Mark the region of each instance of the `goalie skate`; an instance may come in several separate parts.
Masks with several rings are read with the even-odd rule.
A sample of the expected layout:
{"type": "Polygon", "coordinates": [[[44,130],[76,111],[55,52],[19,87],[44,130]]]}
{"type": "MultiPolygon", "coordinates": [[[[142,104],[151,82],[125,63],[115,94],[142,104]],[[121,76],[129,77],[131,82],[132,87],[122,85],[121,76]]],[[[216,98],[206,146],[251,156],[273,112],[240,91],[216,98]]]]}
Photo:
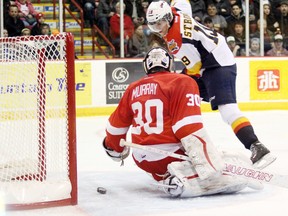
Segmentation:
{"type": "Polygon", "coordinates": [[[164,191],[164,192],[172,196],[172,197],[176,197],[180,196],[183,192],[184,188],[184,184],[182,183],[180,179],[175,176],[169,176],[168,178],[163,181],[162,187],[164,191]]]}

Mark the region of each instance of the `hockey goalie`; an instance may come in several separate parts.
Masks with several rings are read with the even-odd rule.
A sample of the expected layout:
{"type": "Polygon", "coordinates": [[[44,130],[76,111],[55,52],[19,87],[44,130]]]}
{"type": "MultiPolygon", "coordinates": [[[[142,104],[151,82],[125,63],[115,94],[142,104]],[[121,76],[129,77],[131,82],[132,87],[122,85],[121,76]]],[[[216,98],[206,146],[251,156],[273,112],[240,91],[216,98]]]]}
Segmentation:
{"type": "Polygon", "coordinates": [[[263,188],[262,184],[254,181],[252,182],[246,179],[231,175],[223,174],[225,163],[230,162],[236,163],[248,167],[252,165],[248,157],[222,152],[217,149],[209,138],[203,125],[200,108],[201,101],[198,88],[196,82],[187,76],[173,72],[173,58],[165,49],[159,47],[150,49],[143,61],[144,69],[146,76],[130,84],[126,90],[118,106],[109,118],[103,143],[104,148],[109,157],[117,161],[122,161],[128,156],[130,151],[129,147],[120,145],[120,139],[126,139],[129,128],[131,131],[131,138],[132,142],[144,146],[149,146],[156,149],[181,155],[189,158],[189,161],[150,151],[134,148],[132,156],[137,166],[152,176],[164,190],[165,192],[174,197],[192,197],[223,193],[234,193],[248,187],[258,190],[263,188]]]}

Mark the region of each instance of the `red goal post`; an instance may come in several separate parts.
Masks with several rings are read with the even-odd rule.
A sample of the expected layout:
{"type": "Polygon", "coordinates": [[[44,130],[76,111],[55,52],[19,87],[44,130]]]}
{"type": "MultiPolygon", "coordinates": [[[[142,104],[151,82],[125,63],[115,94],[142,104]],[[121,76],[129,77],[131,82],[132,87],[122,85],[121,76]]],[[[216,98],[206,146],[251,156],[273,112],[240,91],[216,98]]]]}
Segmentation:
{"type": "Polygon", "coordinates": [[[74,68],[74,39],[72,34],[68,33],[48,36],[11,37],[0,38],[0,168],[0,194],[3,198],[6,209],[26,209],[77,204],[77,176],[76,143],[75,81],[74,68]]]}

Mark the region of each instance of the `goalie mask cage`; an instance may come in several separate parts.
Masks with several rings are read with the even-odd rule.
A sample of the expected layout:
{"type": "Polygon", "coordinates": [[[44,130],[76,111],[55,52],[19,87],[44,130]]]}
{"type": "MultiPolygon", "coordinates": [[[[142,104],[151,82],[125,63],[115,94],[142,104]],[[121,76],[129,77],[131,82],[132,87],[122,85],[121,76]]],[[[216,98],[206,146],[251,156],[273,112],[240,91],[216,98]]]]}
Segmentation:
{"type": "Polygon", "coordinates": [[[68,32],[54,36],[43,35],[39,36],[0,38],[0,194],[3,194],[6,210],[30,209],[44,207],[71,205],[77,205],[77,178],[76,145],[75,85],[74,68],[74,42],[73,35],[68,32]]]}

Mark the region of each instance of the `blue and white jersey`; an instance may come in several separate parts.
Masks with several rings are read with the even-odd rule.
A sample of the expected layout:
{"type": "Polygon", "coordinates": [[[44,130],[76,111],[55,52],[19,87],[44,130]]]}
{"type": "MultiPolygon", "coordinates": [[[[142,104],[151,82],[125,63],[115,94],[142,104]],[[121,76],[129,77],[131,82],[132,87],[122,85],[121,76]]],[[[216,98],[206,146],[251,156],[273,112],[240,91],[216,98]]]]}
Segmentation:
{"type": "Polygon", "coordinates": [[[218,33],[216,31],[206,27],[198,22],[189,15],[177,10],[172,7],[172,11],[174,15],[174,19],[169,30],[167,34],[164,38],[166,40],[168,47],[171,52],[177,59],[181,60],[186,67],[188,75],[192,75],[201,76],[202,72],[207,68],[226,66],[234,65],[235,61],[234,57],[226,42],[225,37],[218,33]]]}

